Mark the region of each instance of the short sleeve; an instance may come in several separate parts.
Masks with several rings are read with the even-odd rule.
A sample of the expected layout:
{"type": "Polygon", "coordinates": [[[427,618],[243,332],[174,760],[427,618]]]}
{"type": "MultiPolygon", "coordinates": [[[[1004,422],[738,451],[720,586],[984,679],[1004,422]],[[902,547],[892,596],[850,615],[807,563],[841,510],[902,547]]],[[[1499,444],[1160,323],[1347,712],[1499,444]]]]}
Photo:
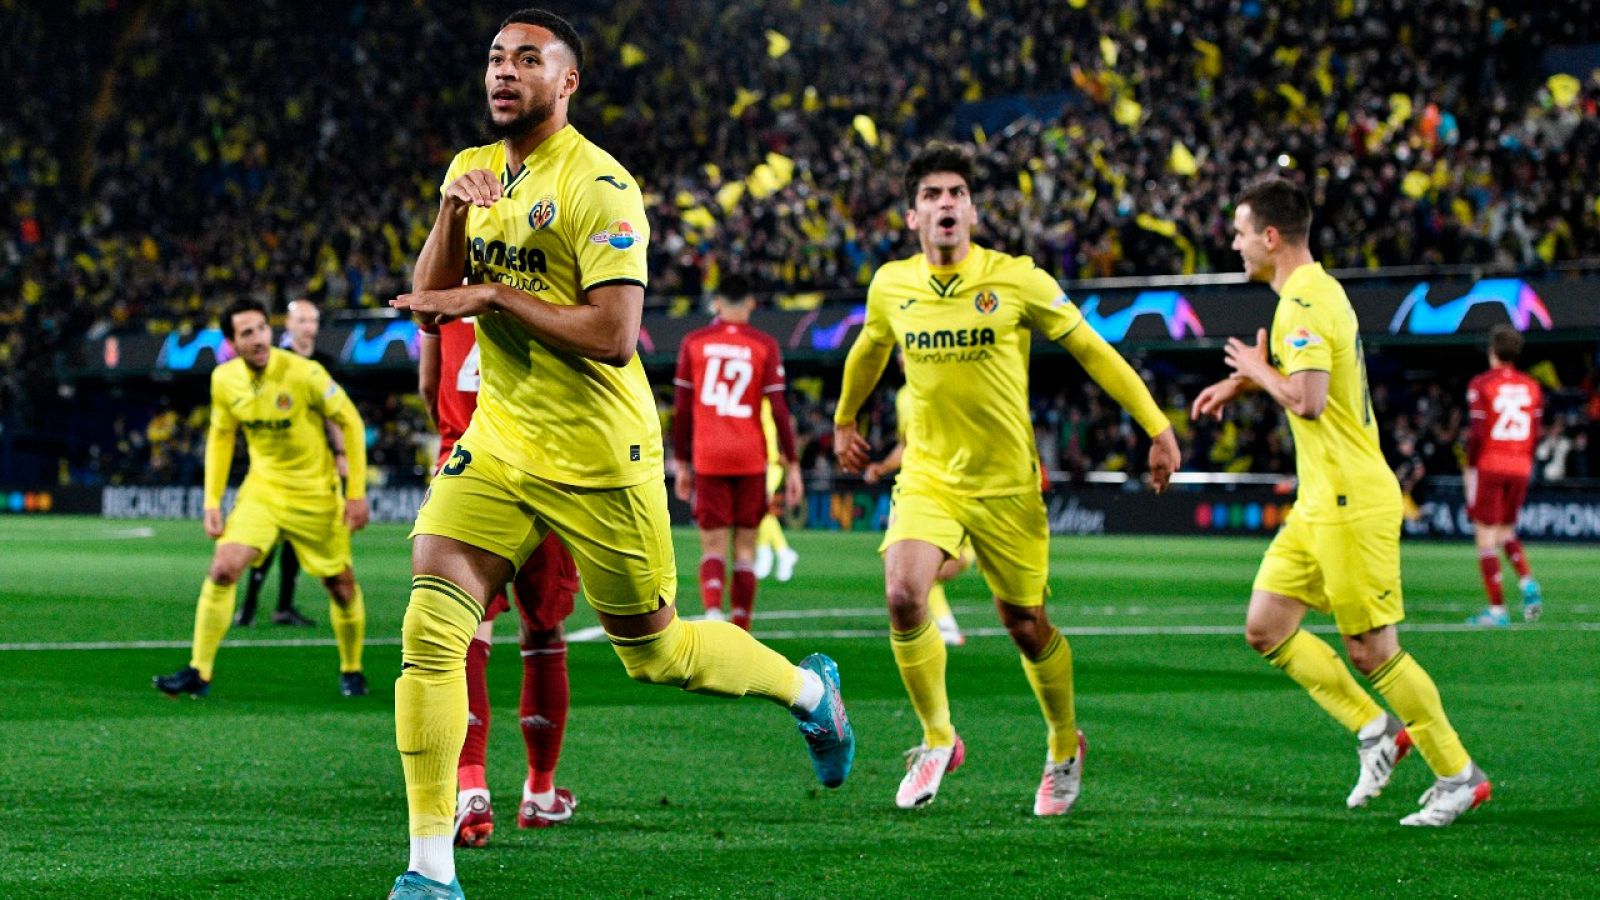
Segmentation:
{"type": "Polygon", "coordinates": [[[211,374],[211,394],[210,427],[215,430],[230,431],[237,427],[238,421],[231,408],[232,398],[228,393],[221,369],[214,368],[211,374]]]}
{"type": "Polygon", "coordinates": [[[679,387],[693,389],[691,356],[692,352],[692,343],[686,339],[680,346],[678,354],[674,379],[674,384],[679,387]]]}
{"type": "Polygon", "coordinates": [[[306,379],[306,389],[310,408],[319,412],[326,418],[335,418],[350,402],[348,396],[321,364],[309,361],[306,379]]]}
{"type": "Polygon", "coordinates": [[[572,187],[574,216],[568,220],[569,237],[575,243],[574,252],[581,287],[586,291],[604,283],[625,282],[643,286],[647,284],[647,248],[649,229],[639,185],[634,178],[619,166],[609,172],[602,166],[576,176],[572,187]]]}
{"type": "Polygon", "coordinates": [[[770,336],[765,342],[765,353],[764,370],[762,374],[762,393],[770,393],[784,390],[786,377],[780,348],[775,340],[771,340],[770,336]]]}
{"type": "Polygon", "coordinates": [[[451,183],[466,171],[466,164],[465,160],[467,153],[463,151],[455,156],[448,167],[440,186],[441,197],[447,187],[451,183]]]}
{"type": "Polygon", "coordinates": [[[886,291],[882,284],[882,268],[869,284],[862,337],[867,340],[880,345],[893,345],[897,343],[884,306],[884,296],[886,291]]]}
{"type": "Polygon", "coordinates": [[[1033,265],[1020,280],[1023,308],[1022,320],[1029,328],[1052,342],[1058,341],[1084,322],[1082,313],[1069,299],[1057,281],[1046,272],[1033,265]]]}
{"type": "Polygon", "coordinates": [[[1329,339],[1333,337],[1328,328],[1319,321],[1315,307],[1288,296],[1279,305],[1284,310],[1277,336],[1278,346],[1271,349],[1280,361],[1282,371],[1286,376],[1302,371],[1332,371],[1332,352],[1329,339]]]}

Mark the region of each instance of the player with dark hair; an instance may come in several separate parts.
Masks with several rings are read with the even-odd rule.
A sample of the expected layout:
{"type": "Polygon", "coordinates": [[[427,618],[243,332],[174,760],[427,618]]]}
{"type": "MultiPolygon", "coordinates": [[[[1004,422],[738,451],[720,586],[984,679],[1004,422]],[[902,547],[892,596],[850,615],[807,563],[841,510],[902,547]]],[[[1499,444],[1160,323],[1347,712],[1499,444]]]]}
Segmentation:
{"type": "Polygon", "coordinates": [[[896,806],[909,809],[933,801],[946,774],[963,764],[966,748],[953,726],[946,685],[947,646],[929,616],[928,597],[942,566],[959,555],[968,538],[1047,724],[1047,755],[1032,809],[1039,816],[1069,813],[1080,793],[1085,743],[1076,723],[1071,649],[1046,613],[1049,530],[1028,403],[1028,343],[1021,337],[1031,331],[1063,346],[1153,439],[1148,461],[1156,489],[1163,491],[1180,458],[1171,424],[1133,368],[1089,326],[1052,277],[1030,259],[998,253],[972,244],[974,170],[971,156],[959,146],[933,142],[914,157],[906,173],[907,224],[918,236],[922,253],[880,267],[869,286],[865,324],[848,355],[835,416],[835,450],[845,471],[864,471],[871,448],[857,430],[857,416],[897,346],[904,352],[909,430],[882,552],[893,655],[922,728],[922,742],[908,752],[908,770],[895,795],[896,806]]]}
{"type": "Polygon", "coordinates": [[[855,749],[832,660],[815,653],[797,666],[730,623],[681,620],[674,605],[677,579],[668,514],[660,426],[654,398],[636,353],[644,295],[648,225],[640,185],[622,165],[568,124],[568,105],[579,87],[583,48],[569,24],[542,10],[526,10],[509,17],[487,47],[484,83],[492,143],[459,152],[444,175],[438,215],[413,272],[413,291],[391,302],[427,324],[475,316],[482,382],[472,422],[435,478],[413,529],[413,582],[402,633],[402,671],[396,686],[396,731],[410,810],[411,858],[390,897],[460,897],[453,851],[457,765],[467,726],[466,654],[489,602],[551,532],[558,534],[576,561],[588,600],[631,678],[723,697],[760,696],[793,712],[824,786],[838,787],[848,774],[855,749]]]}
{"type": "Polygon", "coordinates": [[[758,582],[755,566],[757,530],[768,511],[767,448],[760,417],[763,401],[769,404],[786,473],[784,501],[790,509],[800,504],[804,491],[786,397],[782,353],[776,341],[749,323],[757,301],[746,279],[735,275],[724,279],[712,301],[716,320],[686,336],[680,347],[675,378],[674,444],[677,469],[675,488],[678,499],[691,502],[701,538],[700,589],[707,618],[722,619],[730,530],[734,554],[733,575],[728,618],[743,629],[749,630],[758,582]]]}
{"type": "Polygon", "coordinates": [[[1473,524],[1480,569],[1489,603],[1488,609],[1469,620],[1469,624],[1505,628],[1509,623],[1498,556],[1503,551],[1518,575],[1524,620],[1535,622],[1543,612],[1542,594],[1515,531],[1531,474],[1543,410],[1543,393],[1538,381],[1517,368],[1524,341],[1520,332],[1502,323],[1491,330],[1488,352],[1490,369],[1471,380],[1467,392],[1470,416],[1465,485],[1469,518],[1473,524]]]}
{"type": "Polygon", "coordinates": [[[1204,389],[1193,402],[1192,417],[1220,416],[1228,403],[1247,389],[1265,391],[1287,411],[1295,445],[1298,494],[1293,511],[1268,548],[1253,585],[1245,626],[1247,643],[1309,692],[1315,702],[1358,737],[1359,780],[1346,799],[1350,809],[1365,805],[1386,787],[1397,762],[1415,745],[1437,777],[1434,786],[1421,798],[1422,809],[1400,820],[1403,825],[1444,826],[1490,797],[1491,786],[1484,772],[1472,761],[1448,719],[1432,677],[1400,646],[1395,625],[1404,618],[1399,549],[1403,512],[1400,488],[1381,451],[1367,386],[1359,323],[1342,287],[1315,262],[1307,243],[1313,211],[1304,190],[1283,178],[1269,177],[1246,188],[1235,203],[1233,248],[1241,254],[1248,279],[1268,283],[1279,298],[1270,331],[1259,330],[1255,345],[1230,338],[1225,357],[1234,374],[1204,389]],[[1333,615],[1351,661],[1398,715],[1385,712],[1358,684],[1331,646],[1300,627],[1308,608],[1333,615]]]}
{"type": "Polygon", "coordinates": [[[330,617],[340,653],[340,692],[351,697],[368,693],[360,661],[365,623],[364,600],[351,563],[350,533],[365,526],[370,515],[365,495],[365,435],[363,422],[347,395],[320,364],[274,346],[264,306],[252,300],[239,300],[222,312],[221,330],[238,357],[215,367],[211,376],[211,421],[205,456],[204,529],[217,545],[197,603],[191,663],[173,674],[154,678],[154,686],[168,695],[206,696],[217,651],[233,617],[237,582],[246,569],[281,539],[294,546],[306,572],[322,580],[330,595],[330,617]],[[221,507],[239,428],[245,431],[250,468],[225,523],[221,507]],[[349,451],[349,477],[343,498],[324,426],[328,421],[338,423],[349,451]]]}

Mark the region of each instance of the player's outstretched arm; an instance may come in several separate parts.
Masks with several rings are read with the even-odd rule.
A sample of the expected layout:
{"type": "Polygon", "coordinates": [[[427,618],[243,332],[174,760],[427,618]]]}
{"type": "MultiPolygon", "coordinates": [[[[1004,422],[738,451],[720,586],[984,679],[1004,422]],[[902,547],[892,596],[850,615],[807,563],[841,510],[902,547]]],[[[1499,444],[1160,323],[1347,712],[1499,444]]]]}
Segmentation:
{"type": "Polygon", "coordinates": [[[1235,376],[1230,376],[1208,386],[1197,395],[1191,406],[1190,415],[1192,420],[1197,420],[1205,416],[1211,416],[1220,420],[1225,407],[1238,396],[1254,388],[1253,384],[1242,378],[1235,376]]]}
{"type": "Polygon", "coordinates": [[[1181,460],[1178,444],[1171,424],[1138,375],[1122,356],[1091,327],[1080,325],[1063,336],[1059,342],[1107,394],[1129,413],[1153,441],[1148,460],[1152,483],[1158,493],[1163,492],[1181,460]]]}
{"type": "Polygon", "coordinates": [[[893,345],[879,343],[869,338],[865,329],[851,347],[845,363],[841,396],[836,406],[835,417],[834,452],[843,470],[853,474],[861,472],[870,460],[870,446],[857,430],[856,418],[870,393],[877,383],[892,353],[893,345]]]}
{"type": "Polygon", "coordinates": [[[631,361],[636,351],[643,306],[643,286],[632,281],[601,285],[587,291],[584,303],[572,306],[553,304],[513,288],[493,282],[403,294],[391,301],[391,306],[418,314],[426,320],[445,321],[497,311],[508,315],[546,343],[594,361],[620,367],[631,361]]]}
{"type": "Polygon", "coordinates": [[[214,374],[212,380],[212,406],[204,459],[203,492],[204,526],[208,537],[214,540],[222,536],[224,523],[221,508],[234,453],[238,424],[229,409],[227,395],[221,390],[219,377],[214,374]]]}
{"type": "Polygon", "coordinates": [[[1225,350],[1225,360],[1238,378],[1246,379],[1264,390],[1289,412],[1302,418],[1313,420],[1319,417],[1326,405],[1330,377],[1328,372],[1317,370],[1302,370],[1286,376],[1273,367],[1268,358],[1266,330],[1262,329],[1257,331],[1257,344],[1251,345],[1237,338],[1229,338],[1225,350]]]}

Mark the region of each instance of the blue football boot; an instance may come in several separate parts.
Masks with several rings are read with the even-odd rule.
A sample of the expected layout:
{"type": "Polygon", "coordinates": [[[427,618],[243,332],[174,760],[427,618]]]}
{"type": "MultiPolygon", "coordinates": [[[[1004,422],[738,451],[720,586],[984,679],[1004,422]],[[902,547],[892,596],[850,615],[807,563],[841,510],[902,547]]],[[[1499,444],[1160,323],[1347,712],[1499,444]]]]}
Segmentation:
{"type": "Polygon", "coordinates": [[[815,672],[821,679],[824,687],[823,699],[810,714],[794,713],[801,733],[806,741],[817,777],[825,787],[835,788],[843,784],[851,769],[855,750],[855,738],[840,694],[840,676],[836,663],[825,654],[815,653],[802,660],[799,667],[815,672]]]}

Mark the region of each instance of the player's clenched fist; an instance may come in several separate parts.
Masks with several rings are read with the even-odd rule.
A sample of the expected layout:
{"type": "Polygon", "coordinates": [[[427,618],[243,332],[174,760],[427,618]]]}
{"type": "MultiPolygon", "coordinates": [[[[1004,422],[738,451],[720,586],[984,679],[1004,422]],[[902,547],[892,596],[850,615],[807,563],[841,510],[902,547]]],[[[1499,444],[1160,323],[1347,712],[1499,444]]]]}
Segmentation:
{"type": "Polygon", "coordinates": [[[476,169],[465,172],[445,187],[442,203],[453,212],[463,215],[468,208],[473,206],[485,208],[492,206],[502,196],[502,188],[499,176],[487,169],[476,169]]]}

